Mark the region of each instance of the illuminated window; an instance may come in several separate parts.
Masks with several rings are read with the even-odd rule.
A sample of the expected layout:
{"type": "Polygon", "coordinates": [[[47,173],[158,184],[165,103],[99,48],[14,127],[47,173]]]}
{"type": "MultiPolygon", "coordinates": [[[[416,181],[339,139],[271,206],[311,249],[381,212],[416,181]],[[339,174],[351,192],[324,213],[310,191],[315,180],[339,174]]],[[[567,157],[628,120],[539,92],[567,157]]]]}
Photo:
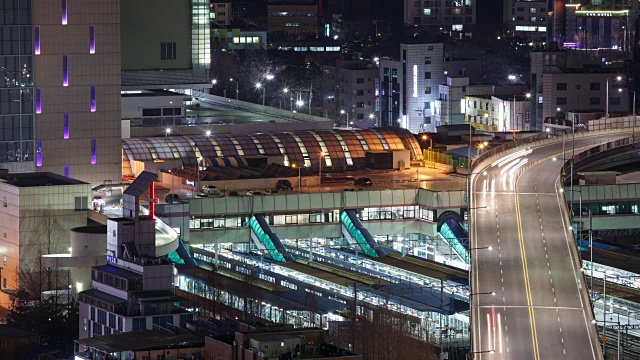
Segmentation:
{"type": "Polygon", "coordinates": [[[95,27],[94,25],[90,25],[89,28],[90,47],[90,54],[95,54],[95,27]]]}
{"type": "Polygon", "coordinates": [[[41,167],[42,165],[42,141],[38,140],[37,142],[36,140],[36,165],[37,167],[41,167]]]}
{"type": "Polygon", "coordinates": [[[65,139],[69,139],[70,135],[69,124],[69,115],[70,114],[66,113],[64,115],[64,125],[63,138],[65,139]]]}
{"type": "Polygon", "coordinates": [[[240,38],[238,37],[233,37],[233,42],[234,44],[238,44],[240,42],[240,38]]]}
{"type": "Polygon", "coordinates": [[[432,11],[430,10],[432,9],[427,8],[423,9],[423,14],[426,15],[431,15],[432,11]]]}
{"type": "Polygon", "coordinates": [[[90,89],[90,99],[91,97],[90,110],[92,112],[96,112],[96,87],[94,86],[93,85],[90,89]]]}
{"type": "Polygon", "coordinates": [[[40,26],[35,26],[34,33],[34,38],[35,36],[34,43],[34,47],[35,47],[34,51],[35,55],[40,55],[40,26]]]}
{"type": "Polygon", "coordinates": [[[42,110],[42,103],[41,94],[41,90],[40,88],[36,88],[35,91],[35,102],[36,114],[41,114],[42,110]]]}
{"type": "Polygon", "coordinates": [[[462,8],[458,7],[457,8],[453,8],[452,10],[452,14],[455,15],[461,15],[462,13],[462,8]]]}
{"type": "Polygon", "coordinates": [[[260,41],[259,42],[259,37],[253,37],[253,43],[259,43],[260,41]]]}
{"type": "Polygon", "coordinates": [[[67,25],[67,4],[67,0],[62,0],[62,25],[67,25]]]}
{"type": "Polygon", "coordinates": [[[64,54],[66,55],[63,55],[63,86],[66,87],[67,87],[69,83],[68,78],[69,78],[68,69],[68,55],[64,54]]]}
{"type": "Polygon", "coordinates": [[[91,164],[96,164],[97,162],[97,155],[96,140],[97,139],[93,138],[91,140],[91,164]]]}

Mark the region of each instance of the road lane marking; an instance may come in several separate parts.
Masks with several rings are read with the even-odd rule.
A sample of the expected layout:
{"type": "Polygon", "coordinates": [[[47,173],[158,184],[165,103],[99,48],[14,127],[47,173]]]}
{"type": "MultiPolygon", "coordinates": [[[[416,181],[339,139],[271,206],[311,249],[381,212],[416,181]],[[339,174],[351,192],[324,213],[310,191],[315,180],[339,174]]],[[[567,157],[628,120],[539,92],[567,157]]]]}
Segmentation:
{"type": "Polygon", "coordinates": [[[502,333],[501,317],[499,313],[497,315],[498,336],[499,352],[502,353],[503,353],[502,333]]]}
{"type": "Polygon", "coordinates": [[[487,321],[488,347],[486,348],[491,349],[493,349],[492,337],[491,326],[491,320],[490,315],[488,312],[486,315],[487,321]]]}
{"type": "Polygon", "coordinates": [[[522,227],[522,222],[520,210],[519,195],[517,191],[517,183],[516,181],[515,190],[515,200],[516,216],[518,235],[522,260],[523,274],[528,305],[529,305],[528,309],[530,321],[530,328],[532,335],[532,337],[534,360],[540,360],[539,348],[535,320],[535,315],[533,309],[533,302],[531,292],[531,288],[529,280],[528,268],[525,248],[524,245],[524,237],[522,227]]]}

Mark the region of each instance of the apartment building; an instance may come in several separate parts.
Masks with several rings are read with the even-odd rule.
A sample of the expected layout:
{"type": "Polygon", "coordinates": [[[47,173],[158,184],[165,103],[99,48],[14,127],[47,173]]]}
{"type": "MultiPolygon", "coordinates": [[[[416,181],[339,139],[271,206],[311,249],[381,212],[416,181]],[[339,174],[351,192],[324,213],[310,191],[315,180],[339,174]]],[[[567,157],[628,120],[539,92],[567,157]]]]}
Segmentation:
{"type": "Polygon", "coordinates": [[[323,79],[322,83],[323,103],[323,110],[326,117],[335,120],[340,126],[350,126],[352,122],[358,126],[377,126],[376,121],[379,109],[379,69],[374,65],[356,61],[337,61],[336,66],[323,66],[323,79]]]}
{"type": "Polygon", "coordinates": [[[448,34],[452,37],[458,39],[472,37],[472,28],[476,21],[476,0],[404,0],[404,25],[413,29],[428,30],[448,34]]]}

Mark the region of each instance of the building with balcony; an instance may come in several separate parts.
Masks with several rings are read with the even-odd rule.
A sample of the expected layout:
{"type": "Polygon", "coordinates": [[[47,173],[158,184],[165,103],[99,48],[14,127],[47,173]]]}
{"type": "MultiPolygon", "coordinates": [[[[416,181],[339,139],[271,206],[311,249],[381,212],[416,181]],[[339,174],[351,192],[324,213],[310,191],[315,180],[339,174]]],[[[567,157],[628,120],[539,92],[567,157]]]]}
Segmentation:
{"type": "MultiPolygon", "coordinates": [[[[166,247],[157,247],[155,208],[155,188],[154,181],[157,176],[150,173],[142,173],[127,189],[123,194],[123,218],[108,218],[107,223],[106,264],[93,267],[91,276],[92,288],[79,293],[79,303],[80,339],[124,332],[153,329],[154,325],[162,328],[176,326],[185,327],[187,321],[193,318],[192,314],[179,305],[185,300],[175,295],[173,280],[175,268],[173,262],[164,256],[168,254],[166,247]],[[140,215],[140,199],[146,193],[150,202],[148,215],[140,215]]],[[[174,241],[170,241],[166,244],[174,251],[178,245],[174,241]]]]}

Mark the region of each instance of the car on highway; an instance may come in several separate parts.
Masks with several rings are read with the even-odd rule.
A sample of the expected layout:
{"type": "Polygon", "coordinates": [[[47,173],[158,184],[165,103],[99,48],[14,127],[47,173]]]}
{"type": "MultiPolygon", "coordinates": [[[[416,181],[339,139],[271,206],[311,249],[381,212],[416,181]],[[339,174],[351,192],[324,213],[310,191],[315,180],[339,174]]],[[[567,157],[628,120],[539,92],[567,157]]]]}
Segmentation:
{"type": "Polygon", "coordinates": [[[278,190],[289,191],[293,190],[293,186],[291,182],[289,180],[285,179],[282,179],[277,181],[276,188],[278,190]]]}
{"type": "Polygon", "coordinates": [[[180,199],[180,198],[178,194],[168,194],[165,198],[165,202],[168,203],[178,202],[180,199]]]}
{"type": "Polygon", "coordinates": [[[362,178],[356,178],[358,179],[354,180],[354,186],[358,186],[369,187],[373,185],[372,181],[370,178],[364,177],[360,177],[362,178]]]}

